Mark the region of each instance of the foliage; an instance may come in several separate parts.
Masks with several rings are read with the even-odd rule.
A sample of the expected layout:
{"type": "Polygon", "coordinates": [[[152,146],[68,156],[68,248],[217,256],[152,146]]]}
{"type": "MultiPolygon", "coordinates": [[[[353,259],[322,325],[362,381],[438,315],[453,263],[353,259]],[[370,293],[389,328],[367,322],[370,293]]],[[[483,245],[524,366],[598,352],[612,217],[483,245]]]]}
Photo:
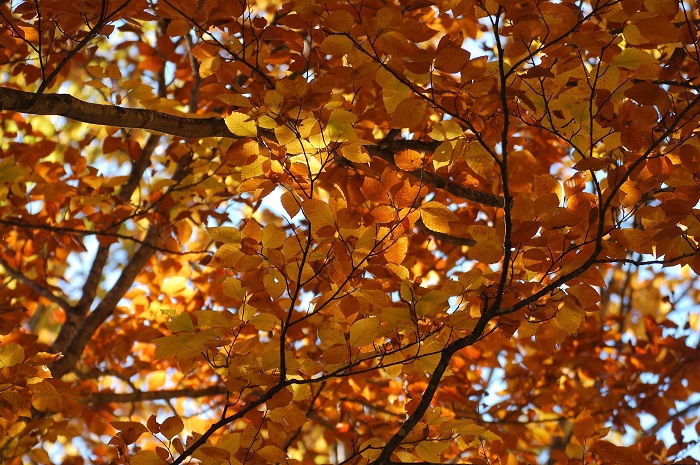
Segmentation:
{"type": "Polygon", "coordinates": [[[629,464],[671,463],[692,453],[700,377],[697,300],[700,257],[699,26],[698,4],[673,0],[259,0],[13,0],[0,3],[0,131],[0,266],[3,270],[0,315],[0,456],[3,463],[196,463],[211,464],[319,463],[629,464]]]}

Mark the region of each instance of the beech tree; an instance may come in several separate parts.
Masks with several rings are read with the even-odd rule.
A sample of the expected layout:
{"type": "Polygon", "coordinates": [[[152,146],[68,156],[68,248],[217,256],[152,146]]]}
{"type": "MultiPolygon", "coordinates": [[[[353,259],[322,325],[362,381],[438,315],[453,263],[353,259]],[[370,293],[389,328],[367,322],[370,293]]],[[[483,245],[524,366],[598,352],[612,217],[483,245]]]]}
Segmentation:
{"type": "Polygon", "coordinates": [[[262,464],[647,464],[672,463],[696,454],[700,381],[697,297],[700,266],[700,94],[699,3],[687,0],[76,0],[13,0],[0,2],[0,156],[0,335],[0,459],[3,463],[262,464]]]}

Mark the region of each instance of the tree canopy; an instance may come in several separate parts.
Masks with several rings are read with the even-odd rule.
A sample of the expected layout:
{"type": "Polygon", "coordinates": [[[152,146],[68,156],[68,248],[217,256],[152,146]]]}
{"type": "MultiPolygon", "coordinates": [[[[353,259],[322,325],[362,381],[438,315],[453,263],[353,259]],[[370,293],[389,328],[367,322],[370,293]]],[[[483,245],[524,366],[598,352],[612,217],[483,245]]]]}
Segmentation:
{"type": "Polygon", "coordinates": [[[697,306],[700,239],[700,4],[683,0],[13,0],[0,2],[0,337],[0,463],[229,464],[594,464],[645,465],[677,462],[696,453],[700,383],[697,306]]]}

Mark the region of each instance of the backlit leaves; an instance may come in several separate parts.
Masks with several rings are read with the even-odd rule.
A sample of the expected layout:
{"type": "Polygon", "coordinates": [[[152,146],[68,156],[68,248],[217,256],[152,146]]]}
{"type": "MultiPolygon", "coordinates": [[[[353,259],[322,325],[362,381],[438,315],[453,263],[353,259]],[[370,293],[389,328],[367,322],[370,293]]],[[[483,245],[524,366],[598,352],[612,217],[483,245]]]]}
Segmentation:
{"type": "Polygon", "coordinates": [[[428,229],[438,232],[449,233],[450,229],[449,223],[458,219],[444,204],[434,201],[430,201],[420,206],[421,218],[428,229]]]}
{"type": "Polygon", "coordinates": [[[224,120],[227,126],[232,133],[238,136],[249,137],[257,137],[257,129],[254,121],[250,121],[249,116],[243,113],[233,112],[224,118],[224,120]]]}
{"type": "Polygon", "coordinates": [[[299,464],[348,462],[503,463],[671,463],[694,453],[699,363],[697,346],[700,255],[699,189],[697,9],[674,0],[539,2],[320,2],[316,0],[264,2],[160,1],[79,8],[48,2],[2,2],[0,117],[0,277],[0,463],[72,463],[86,460],[119,464],[299,464]],[[645,437],[629,447],[621,437],[645,437]]]}

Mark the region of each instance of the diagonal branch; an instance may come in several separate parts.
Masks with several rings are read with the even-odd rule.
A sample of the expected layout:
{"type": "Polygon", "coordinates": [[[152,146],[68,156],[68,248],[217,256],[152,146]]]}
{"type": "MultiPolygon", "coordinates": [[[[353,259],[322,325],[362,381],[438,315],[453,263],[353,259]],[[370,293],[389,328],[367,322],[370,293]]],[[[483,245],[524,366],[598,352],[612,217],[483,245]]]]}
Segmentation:
{"type": "Polygon", "coordinates": [[[139,247],[126,264],[115,284],[100,302],[93,312],[88,315],[74,333],[65,349],[63,358],[49,365],[51,371],[54,378],[59,378],[71,369],[80,358],[85,347],[99,327],[112,313],[118,303],[130,288],[137,276],[155,253],[154,249],[145,245],[154,242],[158,235],[156,227],[151,224],[144,239],[145,244],[139,247]]]}
{"type": "Polygon", "coordinates": [[[41,286],[33,280],[29,278],[19,271],[10,266],[1,256],[0,259],[0,266],[5,269],[6,274],[29,288],[40,296],[45,298],[56,304],[63,309],[67,309],[72,306],[64,299],[56,295],[48,289],[41,286]]]}
{"type": "Polygon", "coordinates": [[[656,436],[660,430],[677,419],[685,417],[696,410],[700,409],[700,401],[696,401],[687,405],[683,408],[677,411],[672,415],[664,422],[659,421],[652,427],[648,429],[644,432],[645,436],[650,437],[656,436]]]}
{"type": "MultiPolygon", "coordinates": [[[[461,198],[478,203],[482,205],[500,208],[504,207],[504,200],[502,196],[491,194],[473,189],[457,184],[452,183],[448,180],[437,174],[419,169],[411,171],[404,171],[413,177],[421,179],[423,183],[426,183],[437,188],[443,189],[452,194],[461,198]]],[[[394,158],[394,154],[404,148],[406,144],[399,144],[390,143],[379,146],[364,146],[369,154],[382,159],[391,165],[398,168],[395,163],[394,158]]]]}

